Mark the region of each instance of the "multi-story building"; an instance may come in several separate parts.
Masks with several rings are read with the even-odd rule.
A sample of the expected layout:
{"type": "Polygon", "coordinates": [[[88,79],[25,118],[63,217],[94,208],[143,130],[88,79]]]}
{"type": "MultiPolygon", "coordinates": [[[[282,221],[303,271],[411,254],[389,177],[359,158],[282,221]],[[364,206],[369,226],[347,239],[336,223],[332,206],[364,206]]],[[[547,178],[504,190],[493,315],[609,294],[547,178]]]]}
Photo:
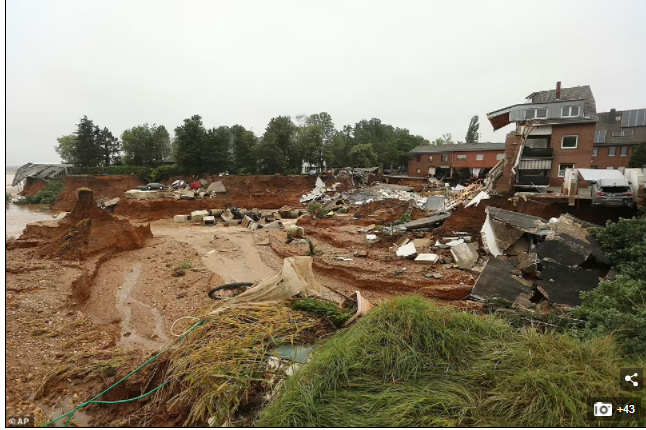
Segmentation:
{"type": "Polygon", "coordinates": [[[475,144],[450,144],[439,146],[427,145],[419,146],[408,152],[412,157],[408,166],[408,176],[415,177],[462,178],[476,178],[481,177],[499,162],[504,157],[505,143],[477,143],[475,144]]]}
{"type": "Polygon", "coordinates": [[[602,169],[617,169],[623,172],[628,165],[628,161],[635,147],[641,143],[646,143],[646,109],[619,111],[611,108],[611,112],[598,113],[599,120],[596,125],[591,167],[602,169]]]}
{"type": "Polygon", "coordinates": [[[502,177],[497,184],[498,189],[504,193],[514,187],[535,187],[562,186],[566,168],[591,168],[593,160],[593,147],[596,125],[598,119],[595,100],[589,85],[562,89],[559,81],[555,89],[535,92],[527,96],[525,103],[512,105],[486,114],[495,131],[511,123],[516,123],[516,129],[507,135],[505,146],[505,164],[502,177]]]}

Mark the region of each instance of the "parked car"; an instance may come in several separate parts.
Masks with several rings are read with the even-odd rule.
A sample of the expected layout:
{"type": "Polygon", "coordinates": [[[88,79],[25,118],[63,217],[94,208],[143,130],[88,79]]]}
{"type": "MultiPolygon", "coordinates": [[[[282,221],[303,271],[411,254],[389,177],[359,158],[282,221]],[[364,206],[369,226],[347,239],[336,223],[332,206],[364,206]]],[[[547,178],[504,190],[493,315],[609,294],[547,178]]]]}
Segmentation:
{"type": "Polygon", "coordinates": [[[168,189],[168,187],[160,183],[150,183],[146,185],[141,187],[140,186],[140,190],[164,190],[168,189]]]}
{"type": "Polygon", "coordinates": [[[624,179],[600,179],[592,184],[592,206],[633,206],[635,203],[635,197],[628,182],[624,179]]]}

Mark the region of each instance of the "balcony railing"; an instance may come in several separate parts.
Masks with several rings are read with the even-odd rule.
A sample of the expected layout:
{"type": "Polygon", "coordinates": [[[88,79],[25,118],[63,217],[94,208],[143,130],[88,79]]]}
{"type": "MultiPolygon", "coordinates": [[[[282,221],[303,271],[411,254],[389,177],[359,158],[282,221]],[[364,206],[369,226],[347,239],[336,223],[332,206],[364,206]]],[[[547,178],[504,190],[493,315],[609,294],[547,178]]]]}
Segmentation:
{"type": "Polygon", "coordinates": [[[533,148],[525,147],[524,146],[522,155],[524,156],[531,157],[552,157],[553,155],[553,148],[533,148]]]}

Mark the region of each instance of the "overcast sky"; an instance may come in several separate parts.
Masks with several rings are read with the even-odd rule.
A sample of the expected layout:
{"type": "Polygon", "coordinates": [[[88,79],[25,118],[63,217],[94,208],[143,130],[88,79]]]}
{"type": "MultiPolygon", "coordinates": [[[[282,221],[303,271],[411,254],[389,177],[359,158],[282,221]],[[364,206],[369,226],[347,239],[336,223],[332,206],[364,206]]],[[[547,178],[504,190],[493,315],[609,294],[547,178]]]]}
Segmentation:
{"type": "Polygon", "coordinates": [[[502,142],[509,127],[494,133],[484,114],[520,101],[533,91],[551,89],[559,79],[564,87],[591,84],[599,111],[646,108],[646,1],[397,1],[263,1],[60,0],[6,0],[6,127],[7,165],[18,165],[28,162],[61,162],[54,150],[57,136],[72,133],[83,114],[120,136],[124,129],[147,122],[165,125],[171,134],[184,118],[200,113],[207,128],[240,123],[260,136],[271,117],[325,111],[331,114],[337,128],[373,117],[431,140],[450,131],[456,140],[464,140],[470,117],[480,115],[482,141],[502,142]]]}

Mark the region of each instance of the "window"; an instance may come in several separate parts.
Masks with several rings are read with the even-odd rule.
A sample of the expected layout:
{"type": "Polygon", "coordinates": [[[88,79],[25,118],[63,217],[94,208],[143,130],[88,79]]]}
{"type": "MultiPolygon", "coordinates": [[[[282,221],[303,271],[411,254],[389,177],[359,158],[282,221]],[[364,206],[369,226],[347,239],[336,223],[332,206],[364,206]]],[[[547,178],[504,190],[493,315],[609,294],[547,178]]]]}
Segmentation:
{"type": "Polygon", "coordinates": [[[564,117],[575,117],[579,115],[579,107],[577,106],[571,106],[569,107],[563,107],[561,110],[561,116],[564,117]]]}
{"type": "Polygon", "coordinates": [[[592,155],[593,157],[597,157],[598,156],[598,152],[599,148],[598,147],[594,147],[593,150],[592,155]]]}
{"type": "Polygon", "coordinates": [[[565,170],[569,168],[571,168],[573,169],[575,165],[573,164],[559,164],[559,168],[558,177],[564,177],[565,175],[565,170]]]}
{"type": "Polygon", "coordinates": [[[461,161],[465,161],[467,158],[468,157],[464,154],[460,155],[457,155],[457,160],[461,161]]]}
{"type": "Polygon", "coordinates": [[[564,149],[576,149],[577,147],[578,142],[578,138],[577,134],[572,136],[563,136],[562,141],[561,148],[564,149]]]}
{"type": "Polygon", "coordinates": [[[416,161],[419,162],[421,162],[421,155],[417,155],[416,157],[416,161]]]}
{"type": "Polygon", "coordinates": [[[428,158],[429,162],[432,162],[433,160],[433,156],[430,155],[428,158]]]}
{"type": "Polygon", "coordinates": [[[608,155],[612,157],[614,157],[616,154],[616,147],[608,147],[608,155]]]}
{"type": "Polygon", "coordinates": [[[505,155],[504,153],[500,153],[496,155],[496,160],[499,161],[503,159],[504,159],[505,155]]]}
{"type": "Polygon", "coordinates": [[[484,154],[476,154],[476,160],[480,161],[484,160],[484,154]]]}
{"type": "Polygon", "coordinates": [[[446,154],[442,155],[441,156],[441,161],[443,162],[447,162],[448,160],[448,155],[446,154]]]}
{"type": "Polygon", "coordinates": [[[612,134],[613,137],[624,137],[633,136],[633,130],[622,130],[620,131],[614,131],[612,134]]]}
{"type": "Polygon", "coordinates": [[[417,168],[416,170],[416,174],[417,172],[418,174],[421,173],[421,169],[417,168]]]}
{"type": "Polygon", "coordinates": [[[622,157],[628,156],[629,148],[628,146],[624,146],[620,147],[620,156],[624,156],[622,157]]]}
{"type": "Polygon", "coordinates": [[[607,130],[598,130],[595,132],[595,136],[594,143],[605,143],[606,135],[607,130]]]}
{"type": "Polygon", "coordinates": [[[524,114],[524,118],[527,119],[542,118],[546,118],[547,116],[547,108],[537,108],[535,109],[526,109],[524,114]]]}

